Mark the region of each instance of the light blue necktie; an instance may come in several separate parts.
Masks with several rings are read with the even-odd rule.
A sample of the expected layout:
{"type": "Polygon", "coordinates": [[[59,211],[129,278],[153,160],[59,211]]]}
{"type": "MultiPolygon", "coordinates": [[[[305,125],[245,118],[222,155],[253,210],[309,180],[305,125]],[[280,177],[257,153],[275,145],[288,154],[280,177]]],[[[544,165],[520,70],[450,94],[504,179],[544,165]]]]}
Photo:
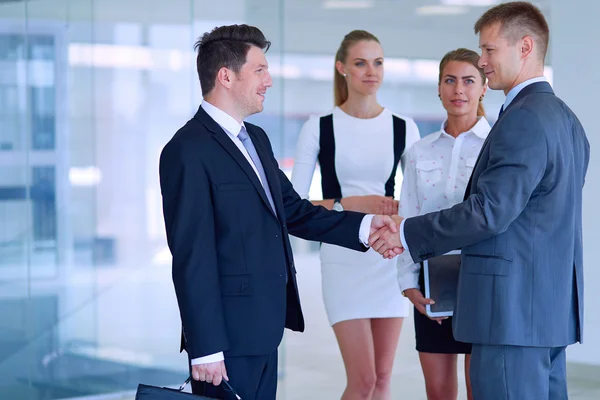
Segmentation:
{"type": "Polygon", "coordinates": [[[246,128],[242,126],[238,136],[251,158],[257,170],[264,190],[268,199],[269,203],[272,209],[276,216],[277,214],[272,196],[266,176],[260,159],[253,143],[247,132],[246,128]]]}

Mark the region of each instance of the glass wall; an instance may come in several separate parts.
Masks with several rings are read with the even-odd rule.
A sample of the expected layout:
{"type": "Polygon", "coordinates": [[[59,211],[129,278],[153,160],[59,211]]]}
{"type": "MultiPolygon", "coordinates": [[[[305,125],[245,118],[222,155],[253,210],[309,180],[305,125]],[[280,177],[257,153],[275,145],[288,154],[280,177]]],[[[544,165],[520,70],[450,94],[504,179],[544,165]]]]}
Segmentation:
{"type": "MultiPolygon", "coordinates": [[[[437,60],[449,49],[476,44],[469,27],[462,27],[467,43],[456,34],[432,49],[423,48],[421,39],[397,28],[396,20],[388,18],[390,4],[369,10],[336,9],[334,2],[266,0],[170,0],[148,2],[140,0],[14,0],[0,3],[0,399],[60,399],[131,390],[140,382],[173,386],[187,377],[187,356],[178,353],[180,322],[170,274],[170,255],[165,242],[157,168],[160,149],[193,114],[201,101],[193,50],[196,37],[218,25],[243,22],[259,26],[274,44],[267,55],[275,79],[262,114],[249,118],[267,130],[283,170],[291,172],[296,137],[303,122],[313,113],[325,113],[332,108],[333,55],[344,34],[355,28],[368,29],[379,35],[388,56],[386,78],[380,97],[382,103],[397,113],[416,117],[423,135],[437,129],[444,115],[437,99],[437,60]]],[[[501,95],[485,97],[493,109],[499,107],[501,95]]]]}
{"type": "Polygon", "coordinates": [[[180,323],[170,277],[169,261],[165,249],[157,171],[158,153],[173,133],[193,114],[200,100],[192,50],[195,37],[216,25],[245,21],[244,1],[228,1],[216,10],[205,1],[132,2],[77,0],[2,1],[0,8],[0,268],[0,399],[60,399],[131,390],[140,382],[169,385],[182,382],[187,376],[186,357],[178,353],[180,323]]]}

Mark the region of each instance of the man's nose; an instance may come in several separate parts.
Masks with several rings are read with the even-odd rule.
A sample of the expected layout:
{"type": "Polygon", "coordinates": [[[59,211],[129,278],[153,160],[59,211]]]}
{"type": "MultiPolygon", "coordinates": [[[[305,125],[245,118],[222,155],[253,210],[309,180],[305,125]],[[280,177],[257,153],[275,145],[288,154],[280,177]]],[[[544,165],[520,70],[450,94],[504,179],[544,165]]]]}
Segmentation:
{"type": "Polygon", "coordinates": [[[487,61],[484,57],[483,55],[481,56],[480,57],[478,61],[478,65],[481,69],[482,68],[486,65],[487,65],[487,61]]]}

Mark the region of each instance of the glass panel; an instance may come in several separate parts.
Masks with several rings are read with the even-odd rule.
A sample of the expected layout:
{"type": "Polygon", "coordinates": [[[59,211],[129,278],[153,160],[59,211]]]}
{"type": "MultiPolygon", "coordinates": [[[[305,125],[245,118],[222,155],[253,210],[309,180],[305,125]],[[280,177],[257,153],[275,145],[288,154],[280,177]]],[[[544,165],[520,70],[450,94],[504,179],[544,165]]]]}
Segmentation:
{"type": "MultiPolygon", "coordinates": [[[[55,102],[56,92],[54,87],[30,87],[30,101],[32,124],[31,128],[32,132],[32,150],[51,150],[55,148],[55,132],[56,128],[55,107],[55,102]]],[[[54,63],[45,63],[44,67],[51,68],[54,63]]]]}
{"type": "Polygon", "coordinates": [[[28,189],[29,179],[28,154],[22,151],[27,149],[27,92],[25,84],[26,70],[26,37],[25,2],[10,5],[10,13],[4,14],[5,5],[0,5],[0,16],[11,15],[11,20],[4,20],[0,26],[0,219],[0,295],[0,390],[0,398],[13,399],[21,398],[30,399],[31,389],[27,376],[27,367],[30,361],[23,353],[31,339],[31,334],[35,331],[29,322],[29,278],[30,236],[32,215],[28,189]]]}
{"type": "MultiPolygon", "coordinates": [[[[20,34],[3,30],[0,30],[0,152],[21,149],[23,148],[21,133],[24,128],[24,123],[26,111],[26,95],[24,83],[25,70],[23,61],[26,55],[25,46],[25,35],[20,34]]],[[[13,30],[19,30],[21,27],[17,24],[13,30]]]]}
{"type": "MultiPolygon", "coordinates": [[[[170,257],[166,244],[157,173],[159,153],[166,142],[195,112],[201,99],[193,49],[196,38],[218,25],[247,22],[261,27],[274,44],[268,55],[277,70],[282,61],[281,20],[265,24],[268,19],[260,10],[280,15],[281,0],[229,0],[217,4],[208,0],[182,0],[154,2],[151,8],[139,1],[122,3],[62,0],[41,0],[33,2],[0,3],[0,15],[7,20],[0,29],[0,221],[0,258],[0,313],[10,317],[0,324],[0,398],[61,399],[134,389],[141,382],[157,385],[180,384],[187,376],[187,355],[177,352],[180,336],[180,318],[171,280],[170,257]]],[[[270,134],[277,157],[281,157],[289,143],[283,138],[282,77],[278,77],[265,113],[255,118],[270,134]]]]}

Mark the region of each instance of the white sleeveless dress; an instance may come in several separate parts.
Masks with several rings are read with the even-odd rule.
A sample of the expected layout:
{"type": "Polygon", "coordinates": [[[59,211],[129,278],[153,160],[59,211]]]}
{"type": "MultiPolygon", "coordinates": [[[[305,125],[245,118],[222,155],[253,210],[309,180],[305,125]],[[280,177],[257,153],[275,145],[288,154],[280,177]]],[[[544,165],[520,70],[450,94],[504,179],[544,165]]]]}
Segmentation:
{"type": "MultiPolygon", "coordinates": [[[[396,260],[387,260],[371,249],[364,253],[328,244],[323,243],[320,252],[322,271],[322,288],[324,303],[330,324],[353,319],[406,317],[409,311],[409,301],[402,296],[398,285],[396,260]]],[[[392,114],[387,108],[375,118],[369,119],[353,118],[337,107],[333,111],[333,128],[335,144],[335,171],[344,197],[366,195],[385,195],[385,184],[389,180],[394,164],[394,139],[392,114]]],[[[320,150],[320,116],[313,116],[304,125],[299,136],[291,182],[301,197],[307,198],[320,150]]],[[[395,115],[405,122],[405,151],[420,138],[417,126],[412,119],[395,115]]],[[[401,180],[396,181],[396,193],[400,192],[401,180]]],[[[399,165],[397,176],[401,176],[399,165]]]]}

